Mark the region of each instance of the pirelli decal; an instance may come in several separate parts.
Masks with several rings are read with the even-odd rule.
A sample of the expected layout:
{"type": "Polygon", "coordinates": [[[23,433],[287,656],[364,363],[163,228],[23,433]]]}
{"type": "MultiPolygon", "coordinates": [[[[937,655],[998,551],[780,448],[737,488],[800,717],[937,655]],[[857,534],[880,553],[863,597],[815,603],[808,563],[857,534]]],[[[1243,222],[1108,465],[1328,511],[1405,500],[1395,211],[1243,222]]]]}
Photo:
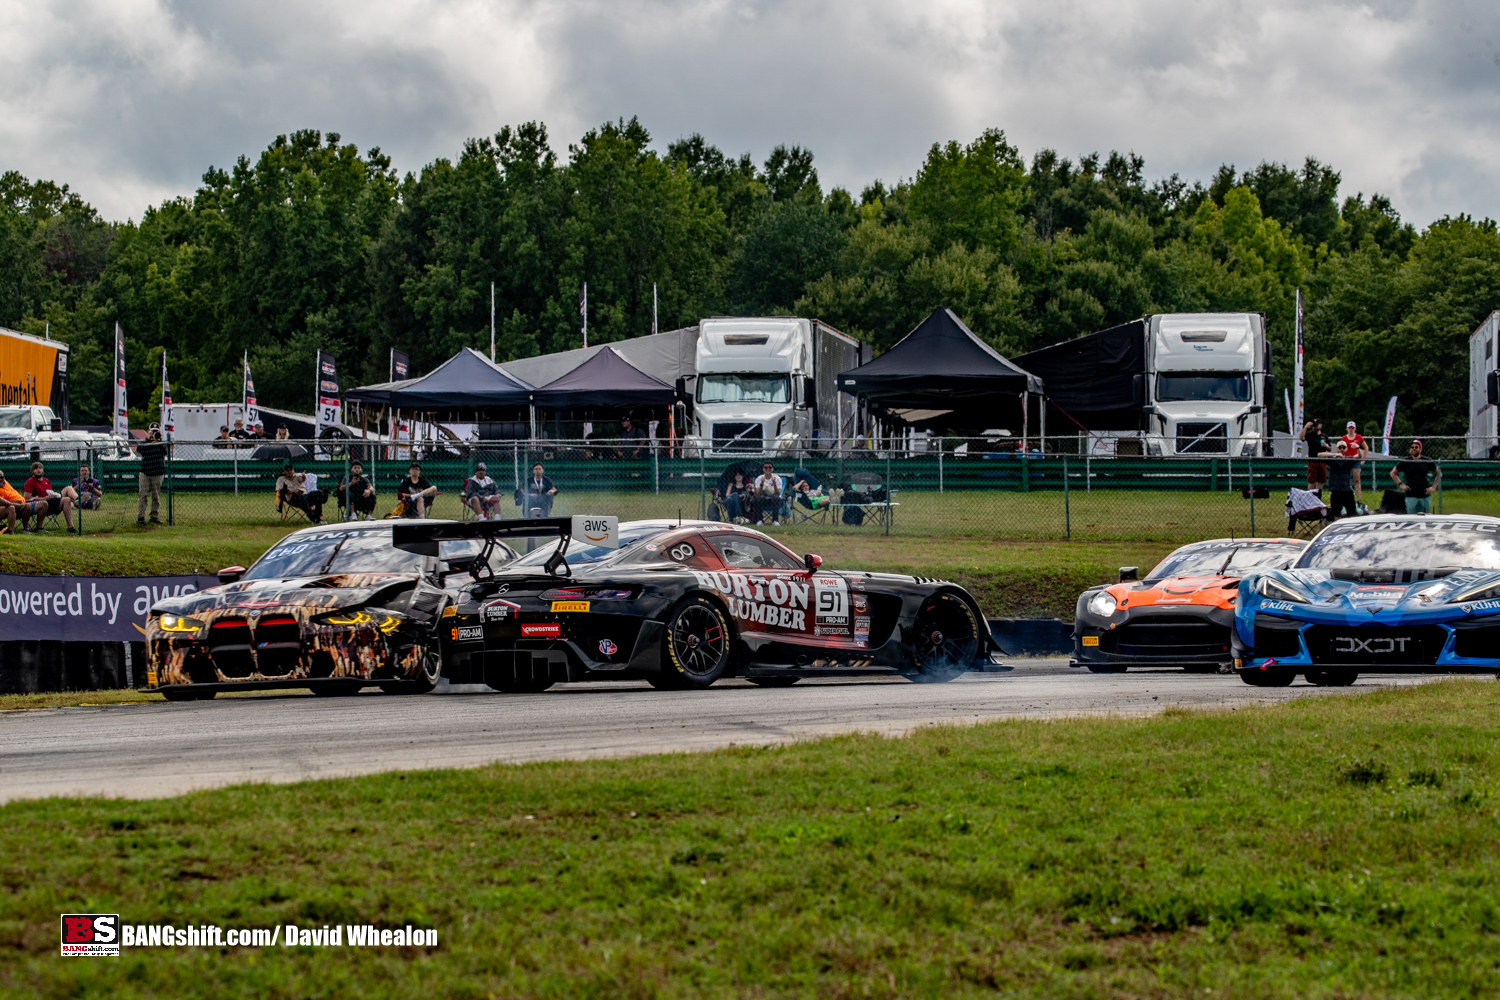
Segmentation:
{"type": "Polygon", "coordinates": [[[551,612],[582,612],[587,613],[590,609],[590,602],[586,600],[560,600],[551,602],[551,612]]]}

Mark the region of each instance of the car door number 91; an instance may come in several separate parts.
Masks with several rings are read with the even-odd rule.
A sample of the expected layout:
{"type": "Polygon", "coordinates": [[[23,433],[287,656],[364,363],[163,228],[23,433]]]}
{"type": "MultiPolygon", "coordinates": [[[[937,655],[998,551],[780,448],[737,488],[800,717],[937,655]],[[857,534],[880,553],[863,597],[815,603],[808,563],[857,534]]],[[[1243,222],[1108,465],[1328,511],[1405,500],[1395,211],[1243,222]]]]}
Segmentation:
{"type": "Polygon", "coordinates": [[[849,595],[846,582],[840,577],[814,577],[814,590],[816,597],[815,621],[818,626],[828,626],[841,627],[847,630],[849,623],[849,595]]]}

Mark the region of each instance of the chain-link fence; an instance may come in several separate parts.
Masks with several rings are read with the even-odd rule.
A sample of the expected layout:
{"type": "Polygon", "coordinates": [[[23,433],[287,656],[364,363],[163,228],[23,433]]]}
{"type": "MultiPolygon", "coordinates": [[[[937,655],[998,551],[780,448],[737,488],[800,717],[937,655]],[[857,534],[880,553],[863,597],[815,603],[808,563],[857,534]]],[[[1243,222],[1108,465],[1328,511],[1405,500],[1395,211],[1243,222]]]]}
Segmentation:
{"type": "MultiPolygon", "coordinates": [[[[52,489],[68,499],[42,518],[42,530],[61,531],[69,515],[84,534],[154,530],[152,515],[164,525],[198,530],[247,525],[301,527],[318,518],[331,521],[360,516],[379,518],[416,510],[402,500],[413,456],[420,460],[423,515],[454,519],[604,513],[626,519],[707,517],[760,523],[775,535],[839,534],[1184,542],[1209,536],[1287,533],[1287,489],[1307,486],[1307,460],[1254,457],[1091,455],[1072,437],[1030,442],[1031,450],[995,450],[994,442],[936,439],[876,447],[789,450],[777,455],[687,452],[664,441],[493,441],[410,448],[367,442],[279,441],[237,448],[176,441],[158,484],[142,476],[139,455],[49,449],[39,454],[52,489]],[[766,495],[755,488],[769,461],[782,495],[766,495]],[[471,484],[478,462],[485,463],[489,484],[471,484]],[[355,504],[349,506],[344,486],[357,472],[355,504]],[[298,489],[286,489],[288,464],[298,489]]],[[[1434,512],[1500,513],[1500,461],[1437,458],[1441,476],[1431,499],[1434,512]]],[[[1397,457],[1376,455],[1361,468],[1361,498],[1371,510],[1379,507],[1397,457]]],[[[0,469],[17,492],[31,476],[30,455],[0,458],[0,469]]]]}

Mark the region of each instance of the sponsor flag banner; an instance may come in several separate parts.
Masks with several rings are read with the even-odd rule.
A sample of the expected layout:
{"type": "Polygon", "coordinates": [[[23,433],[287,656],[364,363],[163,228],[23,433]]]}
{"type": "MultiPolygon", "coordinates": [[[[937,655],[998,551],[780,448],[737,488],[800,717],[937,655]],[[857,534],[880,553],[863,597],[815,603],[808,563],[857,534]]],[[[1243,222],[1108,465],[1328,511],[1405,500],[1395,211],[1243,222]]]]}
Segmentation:
{"type": "Polygon", "coordinates": [[[407,353],[392,349],[390,367],[390,381],[400,381],[410,379],[410,368],[409,357],[407,353]]]}
{"type": "Polygon", "coordinates": [[[243,368],[243,379],[242,404],[243,418],[247,427],[251,427],[260,420],[259,415],[255,389],[250,367],[248,363],[248,351],[244,353],[243,368]]]}
{"type": "Polygon", "coordinates": [[[579,303],[579,309],[582,320],[582,333],[583,347],[588,348],[587,325],[587,285],[585,281],[582,286],[579,303]]]}
{"type": "Polygon", "coordinates": [[[163,598],[193,593],[219,584],[216,577],[204,575],[137,577],[94,577],[0,574],[0,641],[31,641],[38,640],[104,642],[142,641],[144,622],[151,606],[163,598]]]}
{"type": "Polygon", "coordinates": [[[342,421],[340,393],[336,371],[336,363],[333,355],[320,350],[317,355],[317,391],[316,432],[320,438],[324,428],[341,425],[342,421]]]}
{"type": "Polygon", "coordinates": [[[1393,395],[1388,402],[1383,426],[1382,455],[1390,455],[1390,441],[1397,404],[1398,397],[1393,395]]]}
{"type": "Polygon", "coordinates": [[[1306,457],[1306,443],[1298,439],[1305,423],[1304,368],[1304,317],[1300,287],[1296,291],[1295,306],[1294,388],[1295,392],[1294,402],[1295,422],[1291,428],[1294,439],[1294,457],[1306,457]]]}
{"type": "Polygon", "coordinates": [[[113,432],[122,436],[128,436],[129,426],[126,392],[125,351],[122,329],[117,322],[115,332],[115,379],[113,409],[113,432]]]}
{"type": "Polygon", "coordinates": [[[167,355],[164,349],[162,355],[162,384],[161,413],[160,422],[164,440],[170,441],[173,437],[172,406],[171,391],[167,368],[167,355]]]}

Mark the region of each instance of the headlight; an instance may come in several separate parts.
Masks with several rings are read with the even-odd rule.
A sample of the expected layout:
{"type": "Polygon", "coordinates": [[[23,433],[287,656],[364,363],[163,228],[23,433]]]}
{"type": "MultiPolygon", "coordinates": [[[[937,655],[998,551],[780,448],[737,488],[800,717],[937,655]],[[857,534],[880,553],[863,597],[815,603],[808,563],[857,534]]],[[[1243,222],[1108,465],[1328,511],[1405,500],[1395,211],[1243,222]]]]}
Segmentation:
{"type": "Polygon", "coordinates": [[[314,620],[319,624],[342,626],[356,626],[370,624],[375,620],[364,610],[353,610],[328,613],[314,620]]]}
{"type": "Polygon", "coordinates": [[[1116,598],[1107,591],[1100,591],[1090,598],[1087,607],[1090,612],[1100,617],[1108,617],[1113,614],[1118,605],[1116,598]]]}
{"type": "Polygon", "coordinates": [[[1280,584],[1268,577],[1261,577],[1255,582],[1253,590],[1262,596],[1278,600],[1300,603],[1309,603],[1306,597],[1280,584]]]}
{"type": "Polygon", "coordinates": [[[1473,601],[1500,598],[1500,585],[1492,582],[1463,592],[1449,599],[1447,603],[1462,603],[1473,601]]]}
{"type": "Polygon", "coordinates": [[[195,633],[203,627],[203,623],[195,619],[169,614],[163,614],[158,621],[158,627],[163,632],[186,633],[195,633]]]}

